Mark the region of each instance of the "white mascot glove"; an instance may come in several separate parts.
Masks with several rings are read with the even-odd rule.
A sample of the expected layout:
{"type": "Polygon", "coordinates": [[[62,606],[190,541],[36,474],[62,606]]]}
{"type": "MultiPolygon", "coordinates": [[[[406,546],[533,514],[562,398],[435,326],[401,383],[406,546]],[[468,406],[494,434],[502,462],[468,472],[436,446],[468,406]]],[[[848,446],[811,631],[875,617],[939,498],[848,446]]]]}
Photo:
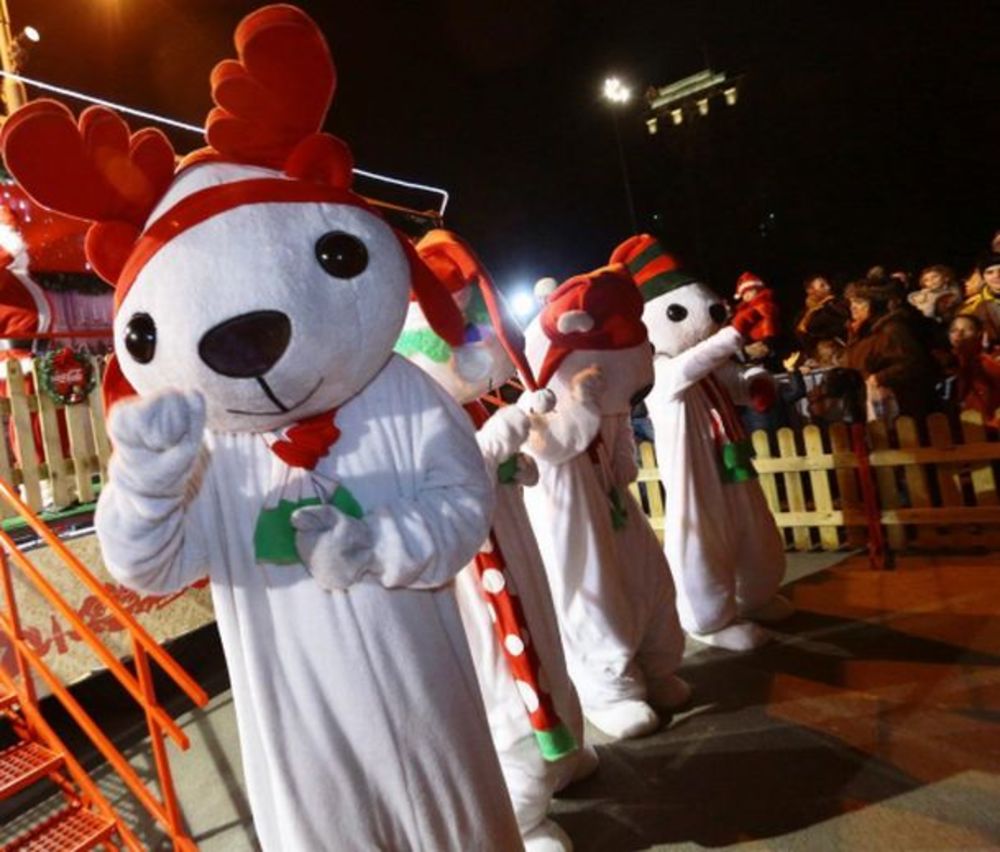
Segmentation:
{"type": "Polygon", "coordinates": [[[511,405],[498,409],[477,432],[476,437],[481,451],[489,466],[495,467],[515,455],[527,439],[531,424],[529,416],[517,406],[511,405]]]}
{"type": "Polygon", "coordinates": [[[547,388],[542,388],[535,391],[526,391],[518,398],[517,403],[518,407],[530,414],[547,414],[555,408],[556,400],[554,392],[547,388]]]}
{"type": "Polygon", "coordinates": [[[108,422],[114,449],[110,465],[112,479],[117,487],[136,496],[152,498],[182,498],[201,449],[206,417],[204,400],[200,393],[169,390],[149,397],[123,401],[113,408],[108,422]]]}
{"type": "Polygon", "coordinates": [[[291,522],[296,531],[296,548],[305,565],[319,585],[327,591],[345,590],[358,581],[373,561],[373,536],[370,527],[362,520],[352,518],[330,505],[301,507],[292,514],[291,522]]]}

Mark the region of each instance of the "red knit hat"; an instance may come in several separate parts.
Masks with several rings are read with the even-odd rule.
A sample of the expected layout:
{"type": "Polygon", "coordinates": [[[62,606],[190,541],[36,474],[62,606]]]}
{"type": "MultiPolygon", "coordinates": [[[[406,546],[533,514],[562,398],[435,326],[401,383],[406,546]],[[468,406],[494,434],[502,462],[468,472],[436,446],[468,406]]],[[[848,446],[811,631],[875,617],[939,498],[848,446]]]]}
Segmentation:
{"type": "Polygon", "coordinates": [[[647,330],[642,321],[643,301],[625,265],[614,264],[587,274],[571,277],[554,291],[539,316],[540,328],[551,343],[536,377],[539,387],[545,387],[564,359],[575,350],[612,350],[630,348],[648,340],[647,330]]]}
{"type": "MultiPolygon", "coordinates": [[[[26,104],[5,122],[1,136],[7,168],[37,203],[92,223],[86,238],[87,258],[97,273],[116,288],[116,309],[144,266],[164,245],[188,229],[227,210],[250,203],[307,202],[349,204],[380,215],[351,189],[353,160],[346,143],[320,131],[335,89],[336,71],[324,37],[313,21],[298,8],[282,4],[261,8],[240,21],[234,39],[239,59],[220,62],[210,76],[215,107],[206,120],[206,137],[210,146],[186,157],[181,167],[208,162],[261,166],[282,172],[281,176],[236,180],[194,191],[147,223],[174,180],[175,155],[164,133],[149,127],[132,134],[117,113],[103,107],[89,107],[76,122],[68,109],[59,102],[45,99],[26,104]]],[[[406,239],[397,235],[410,264],[412,287],[434,331],[454,346],[462,342],[462,315],[406,239]]]]}
{"type": "Polygon", "coordinates": [[[741,298],[746,289],[757,288],[762,288],[766,286],[760,277],[748,271],[744,271],[738,278],[736,283],[735,298],[741,298]]]}

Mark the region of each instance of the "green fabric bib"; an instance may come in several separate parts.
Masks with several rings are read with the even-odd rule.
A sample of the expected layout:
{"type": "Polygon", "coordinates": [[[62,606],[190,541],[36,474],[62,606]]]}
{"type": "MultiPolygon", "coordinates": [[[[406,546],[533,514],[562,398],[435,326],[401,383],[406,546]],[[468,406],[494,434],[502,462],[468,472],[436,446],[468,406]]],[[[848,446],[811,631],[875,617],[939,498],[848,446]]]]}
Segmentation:
{"type": "MultiPolygon", "coordinates": [[[[296,530],[291,523],[291,515],[299,508],[320,505],[321,501],[317,498],[307,498],[300,501],[294,502],[282,499],[275,508],[262,510],[258,517],[254,535],[254,551],[257,562],[284,565],[301,563],[301,559],[297,551],[295,543],[296,530]]],[[[333,506],[348,516],[359,519],[364,515],[363,509],[351,492],[345,486],[339,485],[328,502],[333,506]]]]}

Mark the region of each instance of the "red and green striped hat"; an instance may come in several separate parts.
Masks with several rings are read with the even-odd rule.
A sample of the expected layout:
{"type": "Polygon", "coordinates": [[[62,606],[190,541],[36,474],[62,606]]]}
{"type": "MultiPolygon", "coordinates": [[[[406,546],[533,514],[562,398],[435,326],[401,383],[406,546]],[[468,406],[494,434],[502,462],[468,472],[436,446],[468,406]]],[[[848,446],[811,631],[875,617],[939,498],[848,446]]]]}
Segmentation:
{"type": "Polygon", "coordinates": [[[648,302],[666,293],[699,280],[694,276],[677,269],[677,262],[673,256],[666,252],[658,240],[647,234],[632,236],[615,248],[610,259],[610,263],[622,263],[627,267],[631,276],[639,288],[644,302],[648,302]]]}

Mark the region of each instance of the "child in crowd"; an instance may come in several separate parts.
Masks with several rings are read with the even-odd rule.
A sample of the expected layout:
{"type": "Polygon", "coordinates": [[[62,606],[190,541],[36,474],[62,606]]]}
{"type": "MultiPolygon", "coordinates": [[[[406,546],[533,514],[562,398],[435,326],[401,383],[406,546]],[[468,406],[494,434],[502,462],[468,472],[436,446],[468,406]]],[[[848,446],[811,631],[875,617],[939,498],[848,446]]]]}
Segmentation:
{"type": "Polygon", "coordinates": [[[952,389],[952,396],[961,410],[977,410],[982,414],[984,423],[994,428],[1000,427],[1000,361],[983,350],[984,330],[983,323],[976,314],[956,316],[949,325],[949,338],[954,359],[949,377],[952,389]]]}

